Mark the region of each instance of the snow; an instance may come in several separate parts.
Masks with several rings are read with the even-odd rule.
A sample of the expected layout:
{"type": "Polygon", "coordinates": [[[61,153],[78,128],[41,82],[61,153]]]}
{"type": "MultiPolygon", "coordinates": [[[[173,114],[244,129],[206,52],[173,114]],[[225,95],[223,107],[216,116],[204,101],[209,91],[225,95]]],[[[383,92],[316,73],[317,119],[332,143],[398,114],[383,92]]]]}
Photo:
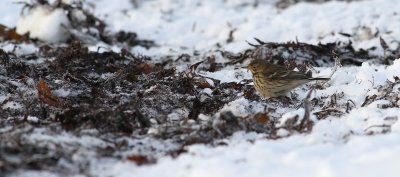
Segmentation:
{"type": "Polygon", "coordinates": [[[2,103],[7,99],[10,97],[5,95],[0,95],[0,102],[2,102],[2,103]]]}
{"type": "MultiPolygon", "coordinates": [[[[400,134],[397,120],[389,122],[384,118],[400,116],[399,108],[380,109],[378,105],[387,104],[388,100],[377,100],[366,107],[360,108],[366,95],[371,95],[380,85],[384,85],[387,80],[394,81],[393,76],[398,76],[400,70],[399,60],[389,67],[372,65],[364,62],[361,67],[340,67],[329,83],[330,86],[323,90],[317,90],[311,97],[319,97],[336,93],[345,92],[345,98],[339,101],[353,100],[357,106],[349,114],[341,118],[329,117],[316,123],[309,135],[292,135],[280,140],[266,140],[261,134],[253,143],[249,143],[245,133],[240,132],[227,139],[228,146],[211,147],[204,145],[194,145],[189,147],[187,153],[175,159],[168,157],[160,159],[157,164],[138,168],[124,161],[112,165],[101,171],[108,172],[119,169],[109,175],[126,176],[133,174],[141,176],[164,176],[168,174],[176,176],[299,176],[394,176],[399,157],[400,144],[399,139],[400,134]],[[380,125],[391,125],[391,132],[383,135],[367,136],[372,131],[379,132],[383,128],[370,129],[380,125]],[[124,174],[123,169],[133,169],[124,174]]],[[[129,11],[127,17],[117,13],[118,18],[129,18],[128,23],[108,20],[116,30],[121,29],[145,32],[139,34],[149,38],[155,37],[164,45],[179,51],[179,45],[191,46],[190,49],[207,50],[214,47],[215,43],[225,41],[231,28],[237,28],[234,34],[236,43],[222,45],[226,50],[236,52],[248,47],[244,41],[256,37],[268,41],[283,41],[293,40],[297,37],[300,41],[313,43],[334,41],[345,37],[338,35],[329,35],[333,32],[355,33],[359,35],[356,47],[368,48],[376,45],[379,41],[370,35],[368,31],[359,27],[370,26],[373,34],[379,29],[385,39],[398,39],[400,34],[396,32],[384,33],[396,28],[400,23],[392,23],[399,16],[389,10],[399,5],[393,1],[367,1],[347,3],[334,1],[321,4],[300,3],[280,12],[276,11],[267,3],[260,3],[259,12],[251,7],[242,8],[240,15],[235,15],[236,11],[226,10],[215,10],[221,2],[205,3],[188,15],[184,15],[196,5],[196,1],[180,5],[166,1],[155,1],[151,3],[142,4],[141,10],[129,11]],[[162,17],[158,15],[150,16],[146,23],[137,18],[143,13],[149,14],[150,8],[152,12],[163,11],[172,11],[162,17]],[[179,30],[179,37],[173,35],[171,31],[179,30]],[[223,21],[230,23],[233,27],[229,28],[223,21]],[[192,30],[193,23],[196,28],[192,30]]],[[[219,112],[232,111],[234,115],[245,116],[265,109],[261,103],[251,103],[244,98],[240,98],[224,106],[219,112]]],[[[198,74],[226,82],[238,82],[252,77],[246,70],[236,70],[232,68],[214,72],[202,72],[198,74]]],[[[297,115],[302,118],[305,109],[277,110],[283,112],[281,123],[297,115]]],[[[330,68],[321,68],[318,76],[330,75],[330,68]]],[[[291,134],[284,129],[280,129],[279,134],[285,136],[291,134]]],[[[300,89],[295,90],[303,98],[306,92],[300,89]]],[[[230,10],[238,6],[234,3],[228,3],[230,10]]],[[[207,115],[198,115],[202,119],[208,119],[207,115]]],[[[114,19],[111,15],[105,19],[114,19]]],[[[397,47],[391,43],[390,47],[397,47]]],[[[150,50],[150,54],[155,54],[150,50]]]]}
{"type": "Polygon", "coordinates": [[[0,12],[5,15],[1,15],[0,18],[0,24],[6,25],[6,26],[11,28],[12,27],[16,26],[16,23],[19,16],[19,13],[16,13],[20,11],[20,5],[17,4],[13,1],[9,0],[7,1],[2,1],[2,5],[0,7],[0,12]]]}
{"type": "MultiPolygon", "coordinates": [[[[97,138],[94,138],[90,136],[86,136],[78,137],[73,135],[66,132],[63,132],[59,134],[55,135],[50,135],[45,133],[46,129],[42,128],[40,129],[36,129],[30,134],[25,136],[25,138],[29,139],[30,141],[35,142],[39,144],[46,144],[44,143],[50,144],[54,144],[53,148],[57,148],[55,145],[60,142],[63,142],[68,145],[71,144],[79,144],[83,147],[87,148],[92,147],[105,147],[110,144],[97,138]]],[[[68,147],[62,147],[65,148],[70,148],[68,147]]]]}
{"type": "Polygon", "coordinates": [[[231,111],[234,115],[239,116],[245,116],[253,112],[250,111],[256,111],[257,113],[257,110],[260,111],[264,109],[264,107],[260,104],[248,102],[250,101],[244,98],[240,98],[238,99],[233,101],[224,106],[219,112],[231,111]],[[253,108],[251,109],[250,110],[250,105],[253,108]]]}
{"type": "Polygon", "coordinates": [[[11,51],[15,50],[15,52],[19,57],[19,55],[23,55],[28,53],[32,53],[36,51],[37,51],[37,47],[33,44],[21,44],[17,46],[17,45],[10,43],[3,43],[0,45],[3,50],[7,52],[11,52],[11,51]]]}
{"type": "MultiPolygon", "coordinates": [[[[347,3],[348,2],[332,1],[320,4],[304,3],[299,3],[284,10],[278,10],[273,5],[274,1],[261,1],[251,0],[243,1],[231,0],[227,1],[221,0],[206,2],[199,0],[188,1],[162,0],[146,2],[138,2],[138,7],[132,9],[128,0],[120,0],[118,4],[110,4],[105,0],[96,1],[95,12],[109,24],[111,24],[111,30],[141,31],[138,36],[149,39],[157,39],[161,46],[169,46],[167,50],[162,47],[156,50],[140,51],[147,55],[164,54],[169,51],[182,51],[182,46],[186,46],[190,50],[209,50],[219,43],[228,51],[239,52],[249,47],[245,41],[253,42],[253,36],[266,41],[284,42],[297,40],[308,43],[329,42],[338,40],[347,41],[348,38],[336,33],[341,32],[355,34],[357,38],[356,48],[370,48],[380,42],[374,35],[378,30],[380,36],[389,41],[396,39],[400,36],[399,28],[400,24],[393,21],[398,21],[400,16],[396,10],[400,8],[400,4],[395,0],[382,1],[378,0],[347,3]],[[229,32],[234,29],[234,43],[226,43],[229,32]],[[240,13],[236,10],[240,8],[240,13]]],[[[389,46],[393,48],[399,44],[389,42],[389,46]]],[[[382,50],[375,51],[381,55],[382,50]]]]}
{"type": "Polygon", "coordinates": [[[71,93],[71,91],[70,90],[60,89],[56,89],[58,90],[54,90],[53,93],[55,96],[60,97],[66,97],[70,95],[71,93]]]}
{"type": "Polygon", "coordinates": [[[6,103],[2,106],[2,109],[19,109],[23,108],[23,105],[20,103],[12,101],[10,101],[6,103]]]}
{"type": "MultiPolygon", "coordinates": [[[[329,116],[319,121],[314,114],[322,109],[316,105],[312,110],[310,118],[316,122],[310,134],[297,134],[282,128],[278,130],[278,135],[286,138],[274,140],[269,139],[263,134],[239,132],[222,140],[227,145],[213,146],[200,144],[187,146],[187,152],[174,158],[160,154],[155,164],[140,166],[123,158],[119,159],[105,158],[97,160],[88,149],[106,147],[109,143],[91,136],[78,137],[68,132],[63,132],[57,135],[45,135],[41,129],[37,129],[24,137],[35,143],[54,143],[79,144],[86,149],[80,151],[82,159],[86,152],[93,161],[89,165],[91,176],[141,176],[145,177],[162,176],[191,177],[209,176],[218,177],[274,176],[321,177],[353,177],[398,176],[398,164],[400,164],[400,109],[397,101],[397,107],[382,109],[382,106],[391,104],[391,100],[380,99],[362,107],[366,96],[379,95],[379,88],[395,80],[393,76],[400,76],[400,59],[389,66],[373,65],[367,62],[358,67],[342,67],[337,70],[324,89],[314,91],[310,98],[329,99],[332,94],[338,94],[337,108],[345,113],[347,100],[352,100],[355,105],[352,110],[340,117],[329,116]]],[[[398,44],[390,41],[400,39],[400,15],[397,10],[400,6],[397,0],[385,0],[358,1],[350,3],[334,1],[316,4],[306,3],[299,3],[283,10],[276,9],[271,1],[259,2],[258,6],[252,6],[256,1],[218,0],[205,2],[200,0],[186,1],[169,0],[147,1],[139,1],[136,8],[127,0],[121,0],[114,4],[105,0],[91,1],[86,2],[94,4],[93,11],[106,21],[112,31],[124,30],[137,32],[140,37],[146,39],[155,39],[160,46],[147,50],[141,47],[134,47],[131,52],[157,56],[164,54],[172,55],[176,53],[199,51],[213,53],[218,42],[224,51],[241,52],[249,47],[245,41],[252,42],[253,36],[266,41],[283,42],[297,40],[314,44],[332,42],[339,40],[346,41],[347,37],[337,34],[341,32],[354,34],[354,43],[357,48],[368,48],[379,45],[379,40],[374,34],[378,32],[393,50],[398,44]],[[235,28],[233,43],[226,43],[229,32],[235,28]]],[[[18,11],[15,5],[6,0],[6,5],[0,6],[0,22],[10,27],[16,26],[19,34],[30,32],[30,37],[53,43],[66,40],[67,35],[64,26],[70,25],[63,10],[36,6],[16,22],[18,11]]],[[[249,101],[242,96],[221,108],[218,113],[230,111],[237,116],[245,116],[264,111],[266,103],[249,101]]],[[[235,82],[251,78],[251,74],[244,69],[225,68],[215,72],[199,72],[200,75],[220,80],[222,83],[235,82]]],[[[277,108],[275,115],[281,115],[280,124],[298,115],[301,119],[306,111],[302,108],[277,108]]],[[[146,146],[151,146],[162,150],[177,148],[173,144],[148,139],[139,141],[146,146]]],[[[12,101],[2,102],[9,97],[0,94],[1,109],[22,109],[24,104],[12,101]]],[[[19,171],[15,176],[59,176],[53,172],[19,171]]],[[[167,119],[177,120],[188,115],[188,110],[174,110],[167,119]]],[[[38,50],[34,45],[24,44],[17,50],[22,54],[28,53],[38,50]]],[[[293,90],[302,98],[307,94],[309,84],[293,90]]],[[[89,50],[97,50],[99,45],[115,51],[120,51],[120,46],[108,46],[104,44],[94,44],[89,50]]],[[[332,68],[315,68],[318,72],[313,75],[325,76],[330,74],[332,68]]],[[[71,93],[67,90],[59,89],[53,92],[57,97],[66,97],[71,93]]],[[[1,44],[1,48],[7,51],[13,50],[13,44],[1,44]]],[[[140,152],[140,148],[125,152],[122,157],[140,152]]],[[[213,118],[208,115],[200,114],[198,119],[206,121],[213,118]]],[[[133,137],[127,142],[137,147],[139,143],[133,137]]],[[[400,84],[393,88],[393,94],[400,94],[400,84]]],[[[212,96],[212,89],[206,88],[201,92],[212,96]]],[[[39,118],[29,116],[28,121],[37,122],[39,118]]],[[[153,91],[157,85],[147,88],[146,93],[153,91]]],[[[383,55],[382,49],[377,49],[375,53],[383,55]]],[[[157,130],[149,129],[149,134],[157,130]]],[[[107,50],[100,47],[101,52],[107,50]]]]}
{"type": "MultiPolygon", "coordinates": [[[[15,176],[24,177],[44,177],[42,176],[51,177],[57,177],[59,176],[55,173],[44,171],[40,171],[28,170],[30,171],[22,172],[16,172],[15,176]]],[[[76,177],[78,177],[77,175],[76,177]]]]}
{"type": "MultiPolygon", "coordinates": [[[[306,111],[302,108],[299,109],[295,111],[289,112],[288,112],[282,115],[282,116],[279,120],[278,128],[280,126],[284,126],[286,122],[290,119],[292,119],[297,116],[302,117],[304,116],[305,112],[306,111]]],[[[296,124],[300,123],[300,119],[299,119],[296,124]]]]}
{"type": "Polygon", "coordinates": [[[138,168],[134,165],[126,162],[119,162],[104,170],[107,174],[115,169],[119,169],[117,173],[111,173],[120,176],[128,176],[134,174],[145,174],[145,176],[163,176],[166,174],[172,174],[177,177],[184,176],[192,177],[203,176],[240,176],[298,176],[302,177],[313,176],[323,177],[330,176],[343,176],[347,177],[360,175],[365,176],[395,176],[397,165],[399,161],[396,154],[400,152],[400,147],[398,143],[399,134],[381,135],[369,137],[361,136],[354,137],[348,143],[336,144],[329,143],[317,144],[313,143],[312,136],[305,136],[297,135],[274,141],[265,141],[262,137],[258,137],[254,143],[239,141],[248,138],[241,136],[237,136],[240,132],[232,137],[227,146],[220,146],[212,148],[202,145],[197,145],[191,146],[188,150],[189,152],[175,159],[169,158],[165,158],[159,161],[157,165],[149,166],[138,168]],[[241,143],[230,143],[236,140],[241,143]],[[124,173],[124,169],[131,169],[124,173]],[[390,162],[386,161],[390,158],[390,162]]]}
{"type": "Polygon", "coordinates": [[[37,6],[29,9],[28,14],[26,14],[19,19],[16,28],[17,33],[22,35],[28,33],[31,38],[36,38],[40,40],[52,43],[63,42],[68,39],[69,35],[67,31],[67,27],[71,25],[64,10],[59,8],[53,9],[49,6],[37,6]]]}
{"type": "Polygon", "coordinates": [[[28,121],[37,123],[39,120],[39,118],[34,116],[28,116],[27,119],[28,121]]]}
{"type": "Polygon", "coordinates": [[[234,82],[238,83],[244,79],[250,79],[251,77],[251,73],[245,69],[239,69],[229,68],[231,69],[226,69],[214,72],[205,72],[203,71],[199,72],[200,75],[205,76],[212,78],[217,79],[221,81],[221,83],[234,82]],[[234,72],[230,72],[233,70],[234,70],[234,72]]]}

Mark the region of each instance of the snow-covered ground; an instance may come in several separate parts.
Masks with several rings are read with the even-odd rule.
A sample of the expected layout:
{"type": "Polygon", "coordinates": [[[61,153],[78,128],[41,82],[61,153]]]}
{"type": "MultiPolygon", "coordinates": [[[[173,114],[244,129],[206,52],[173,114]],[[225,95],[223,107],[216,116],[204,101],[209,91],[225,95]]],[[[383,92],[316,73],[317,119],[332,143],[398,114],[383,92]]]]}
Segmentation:
{"type": "MultiPolygon", "coordinates": [[[[181,51],[181,47],[196,50],[206,51],[216,48],[217,43],[221,44],[223,49],[233,52],[239,52],[249,47],[245,41],[253,42],[254,37],[267,41],[280,42],[297,41],[315,44],[319,42],[325,43],[337,40],[347,41],[349,39],[337,33],[341,32],[355,35],[354,40],[355,46],[366,49],[377,45],[379,41],[373,35],[379,30],[379,35],[388,41],[397,40],[400,35],[398,22],[400,18],[398,11],[400,4],[395,0],[380,1],[342,2],[332,1],[320,4],[308,3],[299,3],[283,10],[274,6],[275,0],[268,1],[248,0],[243,1],[237,0],[229,0],[203,1],[199,0],[187,1],[172,0],[138,1],[138,7],[134,9],[128,1],[124,1],[111,5],[106,0],[94,1],[96,14],[104,18],[107,23],[111,24],[111,30],[128,30],[137,31],[139,35],[147,39],[156,39],[165,48],[148,51],[136,50],[147,54],[176,51],[181,51]],[[226,44],[230,31],[235,29],[233,43],[226,44]]],[[[394,48],[399,44],[388,42],[394,48]]]]}
{"type": "MultiPolygon", "coordinates": [[[[123,176],[154,177],[159,176],[198,177],[202,176],[225,177],[267,176],[272,177],[298,176],[311,177],[361,176],[365,177],[388,176],[398,176],[398,166],[400,158],[400,84],[394,78],[400,76],[400,60],[395,60],[391,66],[374,65],[364,62],[361,67],[349,66],[339,68],[323,89],[314,91],[310,98],[321,99],[341,112],[340,116],[329,116],[319,121],[316,115],[311,114],[311,118],[315,123],[311,132],[306,134],[298,134],[282,128],[277,133],[284,137],[276,140],[268,139],[265,134],[239,131],[230,137],[220,140],[225,145],[215,146],[201,144],[188,146],[186,152],[174,158],[160,153],[155,164],[140,166],[126,159],[107,158],[95,159],[95,155],[89,152],[92,147],[106,147],[108,142],[83,136],[79,137],[65,132],[52,136],[42,134],[40,130],[24,137],[43,143],[62,141],[83,145],[74,159],[78,161],[81,154],[93,159],[89,165],[89,176],[123,176]],[[377,100],[363,106],[366,97],[375,96],[377,100]],[[332,93],[336,95],[334,104],[331,100],[332,93]]],[[[128,0],[109,1],[105,0],[88,0],[84,4],[107,23],[110,31],[126,30],[136,32],[141,38],[155,40],[158,46],[147,49],[140,47],[131,48],[132,52],[157,57],[163,55],[176,55],[197,52],[217,55],[216,50],[224,50],[232,52],[241,52],[250,47],[245,41],[253,42],[254,37],[266,41],[277,42],[298,41],[312,44],[351,40],[356,48],[367,48],[377,47],[376,54],[383,55],[379,40],[379,36],[385,39],[391,49],[397,49],[400,39],[400,3],[396,0],[379,0],[344,2],[333,1],[322,3],[299,3],[284,9],[279,9],[274,6],[276,1],[240,0],[217,0],[213,1],[193,0],[187,1],[169,0],[136,1],[136,7],[128,0]],[[234,30],[232,43],[227,41],[231,30],[234,30]],[[338,33],[348,33],[354,37],[349,38],[338,33]]],[[[224,106],[219,112],[230,110],[237,116],[246,116],[264,110],[265,103],[248,100],[242,97],[224,106]]],[[[203,72],[199,74],[225,82],[238,82],[243,79],[250,79],[251,75],[244,70],[226,68],[213,73],[203,72]]],[[[0,9],[0,24],[12,27],[18,24],[20,6],[4,1],[0,9]]],[[[305,108],[279,108],[275,111],[282,117],[281,124],[297,115],[303,117],[305,108]]],[[[58,172],[42,171],[18,171],[12,175],[21,176],[59,176],[58,172]]],[[[139,141],[158,148],[175,148],[173,143],[145,140],[139,141]]],[[[317,68],[313,75],[324,76],[331,74],[331,68],[317,68]]],[[[302,99],[306,97],[308,85],[294,90],[302,99]]],[[[311,112],[320,112],[325,105],[316,105],[311,112]]],[[[95,44],[112,49],[119,49],[120,46],[108,46],[104,44],[95,44]]],[[[15,104],[5,104],[2,109],[15,108],[15,104]]],[[[4,50],[13,50],[6,44],[0,44],[4,50]]],[[[7,132],[9,128],[0,128],[0,132],[7,132]]],[[[7,98],[1,94],[0,103],[7,98]]],[[[34,50],[28,44],[26,51],[34,50]]],[[[127,142],[134,144],[134,137],[127,142]]],[[[206,88],[204,92],[212,94],[206,88]]],[[[135,154],[127,149],[127,153],[135,154]]],[[[200,115],[208,119],[207,115],[200,115]]]]}

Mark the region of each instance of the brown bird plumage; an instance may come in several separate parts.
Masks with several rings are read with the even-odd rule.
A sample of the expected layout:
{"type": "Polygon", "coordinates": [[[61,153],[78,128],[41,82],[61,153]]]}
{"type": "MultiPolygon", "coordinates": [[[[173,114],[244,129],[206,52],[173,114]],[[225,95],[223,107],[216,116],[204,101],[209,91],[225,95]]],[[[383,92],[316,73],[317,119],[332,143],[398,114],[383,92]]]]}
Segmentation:
{"type": "Polygon", "coordinates": [[[314,78],[310,76],[300,72],[289,70],[279,65],[269,63],[265,60],[255,59],[247,67],[253,75],[253,80],[255,88],[264,98],[268,98],[281,96],[285,96],[291,90],[301,85],[314,80],[328,80],[331,78],[314,78]]]}

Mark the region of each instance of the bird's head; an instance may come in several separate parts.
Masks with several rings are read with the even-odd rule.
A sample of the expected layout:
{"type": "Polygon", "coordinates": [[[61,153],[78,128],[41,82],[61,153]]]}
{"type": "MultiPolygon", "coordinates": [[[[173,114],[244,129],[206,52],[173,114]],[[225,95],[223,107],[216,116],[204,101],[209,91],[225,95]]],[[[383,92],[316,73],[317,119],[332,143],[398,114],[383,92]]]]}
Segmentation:
{"type": "Polygon", "coordinates": [[[257,59],[255,59],[251,61],[249,65],[248,63],[247,69],[251,71],[254,75],[254,73],[258,73],[266,70],[267,65],[268,67],[268,62],[265,60],[257,59]]]}

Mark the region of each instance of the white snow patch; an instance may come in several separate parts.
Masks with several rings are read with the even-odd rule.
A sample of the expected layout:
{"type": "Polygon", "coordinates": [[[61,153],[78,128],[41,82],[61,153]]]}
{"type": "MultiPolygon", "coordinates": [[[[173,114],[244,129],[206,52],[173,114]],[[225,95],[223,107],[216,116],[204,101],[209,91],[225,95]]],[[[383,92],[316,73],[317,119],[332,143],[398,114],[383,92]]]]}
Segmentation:
{"type": "Polygon", "coordinates": [[[153,90],[157,88],[157,85],[153,85],[155,86],[152,86],[144,91],[146,92],[144,93],[149,93],[153,91],[153,90]]]}
{"type": "Polygon", "coordinates": [[[37,6],[29,9],[28,13],[20,17],[17,24],[16,30],[18,34],[24,34],[29,33],[31,38],[37,38],[37,39],[52,43],[63,42],[70,37],[69,36],[67,29],[70,25],[70,23],[66,14],[63,9],[58,8],[54,9],[49,6],[42,5],[44,6],[37,6]]]}
{"type": "Polygon", "coordinates": [[[24,107],[21,103],[13,101],[9,101],[3,105],[2,108],[3,109],[20,109],[24,107]]]}
{"type": "Polygon", "coordinates": [[[7,95],[0,95],[0,103],[2,103],[11,96],[7,95]]]}
{"type": "MultiPolygon", "coordinates": [[[[373,35],[377,32],[387,41],[391,41],[400,37],[398,18],[398,12],[394,9],[399,9],[400,5],[396,0],[376,1],[344,2],[332,1],[324,3],[299,3],[284,10],[277,10],[274,5],[275,1],[257,1],[217,0],[205,3],[201,0],[183,1],[169,0],[147,1],[137,1],[137,8],[128,0],[120,0],[119,3],[111,4],[105,0],[92,1],[95,5],[93,10],[98,15],[104,18],[112,31],[124,30],[137,32],[143,38],[156,40],[160,45],[160,49],[152,48],[148,50],[136,46],[133,51],[148,55],[171,54],[171,51],[206,51],[215,47],[218,42],[226,50],[234,52],[240,52],[250,47],[245,40],[252,42],[254,37],[266,41],[285,42],[297,39],[302,42],[317,44],[319,42],[325,43],[339,41],[348,41],[347,37],[337,34],[341,32],[355,34],[354,47],[367,49],[379,43],[379,39],[373,35]],[[233,42],[227,43],[229,32],[235,29],[233,42]]],[[[384,50],[378,48],[374,53],[382,55],[384,50]]],[[[398,44],[394,43],[387,43],[394,50],[398,44]]]]}
{"type": "Polygon", "coordinates": [[[300,123],[301,120],[304,116],[305,112],[304,108],[300,108],[300,109],[294,111],[288,112],[283,115],[282,116],[279,121],[279,125],[278,123],[277,126],[283,126],[287,121],[296,117],[298,117],[297,123],[300,123]]]}
{"type": "MultiPolygon", "coordinates": [[[[47,171],[38,171],[32,170],[29,170],[25,171],[17,171],[12,174],[13,176],[24,177],[59,177],[59,174],[47,171]]],[[[76,176],[72,176],[75,177],[82,177],[79,175],[74,175],[76,176]]]]}
{"type": "Polygon", "coordinates": [[[211,96],[213,91],[209,88],[204,88],[206,89],[202,89],[201,92],[202,93],[204,93],[210,96],[211,96]]]}
{"type": "Polygon", "coordinates": [[[54,90],[53,93],[55,96],[60,97],[67,97],[71,94],[71,90],[66,90],[61,88],[61,89],[54,90]]]}
{"type": "MultiPolygon", "coordinates": [[[[103,147],[110,146],[112,145],[100,139],[90,136],[85,135],[78,137],[71,134],[67,132],[63,132],[59,134],[50,135],[45,133],[47,131],[43,128],[37,128],[30,134],[23,135],[25,136],[25,137],[36,144],[40,145],[44,145],[48,147],[53,144],[66,144],[64,145],[73,144],[78,144],[82,147],[90,148],[103,147]]],[[[58,147],[54,146],[54,150],[58,147]]],[[[69,147],[65,147],[63,148],[67,148],[69,147]]]]}
{"type": "Polygon", "coordinates": [[[210,118],[211,117],[204,114],[201,114],[201,112],[198,116],[199,119],[203,121],[208,121],[210,118]]]}
{"type": "Polygon", "coordinates": [[[10,52],[14,51],[17,56],[19,56],[33,53],[37,51],[38,49],[38,47],[34,44],[27,44],[23,43],[16,45],[12,43],[1,43],[0,45],[2,49],[6,52],[10,52]]]}
{"type": "Polygon", "coordinates": [[[167,118],[172,121],[176,121],[181,120],[184,118],[188,116],[189,112],[187,110],[177,109],[171,112],[171,113],[167,115],[167,118]]]}
{"type": "Polygon", "coordinates": [[[202,71],[198,73],[201,75],[215,79],[217,79],[221,81],[221,83],[235,82],[238,83],[244,79],[251,79],[251,74],[249,71],[248,73],[246,69],[236,69],[232,68],[230,69],[226,69],[214,72],[208,72],[202,71]]]}
{"type": "Polygon", "coordinates": [[[27,119],[28,121],[36,123],[39,121],[39,118],[35,116],[28,116],[27,119]]]}

